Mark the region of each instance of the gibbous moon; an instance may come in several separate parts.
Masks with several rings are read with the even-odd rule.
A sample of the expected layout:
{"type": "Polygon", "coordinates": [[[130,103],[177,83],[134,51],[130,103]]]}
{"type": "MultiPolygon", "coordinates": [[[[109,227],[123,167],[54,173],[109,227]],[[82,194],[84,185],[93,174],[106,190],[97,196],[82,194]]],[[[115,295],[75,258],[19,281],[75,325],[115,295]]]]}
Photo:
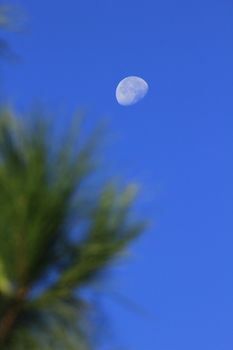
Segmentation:
{"type": "Polygon", "coordinates": [[[119,104],[126,106],[132,105],[136,103],[143,98],[144,98],[147,93],[149,88],[147,83],[146,82],[146,81],[139,77],[135,76],[129,76],[120,81],[116,89],[116,98],[119,104]]]}

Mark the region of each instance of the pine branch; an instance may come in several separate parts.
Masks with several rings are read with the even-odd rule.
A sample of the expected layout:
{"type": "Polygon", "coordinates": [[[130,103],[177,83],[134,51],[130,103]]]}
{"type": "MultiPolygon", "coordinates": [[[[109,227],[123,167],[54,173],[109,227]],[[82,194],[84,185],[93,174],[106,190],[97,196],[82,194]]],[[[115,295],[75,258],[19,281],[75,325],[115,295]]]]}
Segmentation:
{"type": "Polygon", "coordinates": [[[11,334],[13,330],[14,332],[14,327],[16,323],[22,309],[27,293],[27,288],[26,288],[19,290],[17,294],[14,299],[10,303],[6,309],[1,319],[0,320],[0,347],[2,347],[6,345],[11,337],[11,334]]]}

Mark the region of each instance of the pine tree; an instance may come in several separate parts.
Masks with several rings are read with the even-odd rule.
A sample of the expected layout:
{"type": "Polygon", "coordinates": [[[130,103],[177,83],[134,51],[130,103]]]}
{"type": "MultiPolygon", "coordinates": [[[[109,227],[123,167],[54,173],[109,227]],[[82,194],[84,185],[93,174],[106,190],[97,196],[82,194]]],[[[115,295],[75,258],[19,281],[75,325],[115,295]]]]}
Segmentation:
{"type": "Polygon", "coordinates": [[[32,124],[15,117],[13,112],[1,109],[0,114],[0,348],[10,350],[35,350],[40,349],[83,350],[95,348],[84,325],[84,318],[88,311],[87,305],[79,292],[83,287],[91,285],[119,255],[125,248],[144,228],[143,222],[132,219],[130,214],[135,191],[134,186],[128,186],[121,190],[111,182],[96,186],[86,180],[95,173],[95,149],[98,139],[95,132],[83,142],[77,142],[82,138],[74,126],[55,147],[51,130],[41,118],[36,118],[32,124]]]}

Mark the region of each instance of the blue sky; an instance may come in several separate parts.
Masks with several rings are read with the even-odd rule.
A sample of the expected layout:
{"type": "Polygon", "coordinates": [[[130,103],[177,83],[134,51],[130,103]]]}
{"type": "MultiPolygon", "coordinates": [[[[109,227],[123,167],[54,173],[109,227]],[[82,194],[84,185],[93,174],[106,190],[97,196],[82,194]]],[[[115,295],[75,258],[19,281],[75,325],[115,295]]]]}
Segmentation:
{"type": "Polygon", "coordinates": [[[108,135],[108,147],[106,151],[106,162],[113,172],[125,179],[141,183],[142,191],[139,201],[140,212],[152,219],[154,224],[132,248],[132,257],[117,271],[115,284],[118,291],[140,306],[146,312],[141,314],[106,299],[106,305],[111,315],[117,345],[122,345],[121,349],[192,350],[233,350],[233,253],[233,136],[233,67],[233,2],[229,0],[162,1],[152,0],[96,0],[38,1],[20,0],[14,3],[24,7],[29,19],[25,33],[8,35],[9,40],[22,61],[18,63],[2,63],[1,74],[2,85],[5,97],[19,109],[24,111],[32,102],[39,101],[58,114],[58,123],[67,123],[70,114],[78,108],[86,111],[88,124],[93,125],[105,116],[109,119],[108,135]],[[139,75],[147,81],[150,87],[149,93],[144,100],[131,107],[122,107],[115,101],[115,87],[120,80],[129,75],[139,75]]]}

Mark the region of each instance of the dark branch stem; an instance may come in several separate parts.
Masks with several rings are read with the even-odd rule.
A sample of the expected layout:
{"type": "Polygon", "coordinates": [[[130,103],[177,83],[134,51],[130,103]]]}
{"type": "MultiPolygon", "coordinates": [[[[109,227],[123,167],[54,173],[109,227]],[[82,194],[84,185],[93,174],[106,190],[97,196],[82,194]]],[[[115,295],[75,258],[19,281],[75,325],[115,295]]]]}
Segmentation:
{"type": "Polygon", "coordinates": [[[28,290],[24,289],[21,289],[18,293],[16,297],[10,304],[5,311],[4,315],[0,321],[0,346],[1,348],[6,345],[6,344],[10,338],[11,333],[18,318],[22,309],[23,303],[28,290]]]}

